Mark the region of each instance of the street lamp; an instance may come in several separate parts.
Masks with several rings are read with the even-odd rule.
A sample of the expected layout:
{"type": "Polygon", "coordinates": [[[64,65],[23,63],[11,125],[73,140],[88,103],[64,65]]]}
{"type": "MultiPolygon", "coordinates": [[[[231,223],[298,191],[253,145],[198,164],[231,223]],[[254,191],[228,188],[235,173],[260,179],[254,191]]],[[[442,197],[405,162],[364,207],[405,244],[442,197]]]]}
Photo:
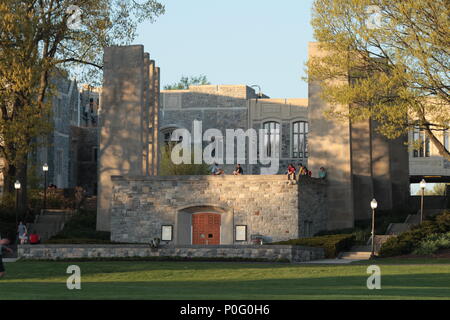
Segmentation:
{"type": "Polygon", "coordinates": [[[14,183],[14,187],[16,191],[16,202],[15,206],[16,224],[16,230],[17,232],[18,224],[18,216],[19,198],[19,193],[21,186],[20,182],[18,180],[14,183]]]}
{"type": "Polygon", "coordinates": [[[249,87],[254,88],[258,88],[259,91],[257,96],[258,98],[256,99],[261,98],[262,98],[262,94],[261,87],[258,85],[253,85],[249,87]]]}
{"type": "Polygon", "coordinates": [[[43,209],[44,213],[46,209],[47,195],[47,175],[49,168],[47,164],[48,163],[45,163],[42,168],[44,172],[44,198],[43,209]]]}
{"type": "Polygon", "coordinates": [[[423,220],[424,202],[424,195],[426,186],[426,182],[423,178],[421,182],[420,181],[421,195],[421,214],[420,221],[422,224],[423,220]]]}
{"type": "Polygon", "coordinates": [[[376,200],[377,199],[373,199],[370,204],[370,205],[372,209],[372,246],[371,257],[372,259],[375,255],[375,209],[377,208],[378,204],[376,200]]]}

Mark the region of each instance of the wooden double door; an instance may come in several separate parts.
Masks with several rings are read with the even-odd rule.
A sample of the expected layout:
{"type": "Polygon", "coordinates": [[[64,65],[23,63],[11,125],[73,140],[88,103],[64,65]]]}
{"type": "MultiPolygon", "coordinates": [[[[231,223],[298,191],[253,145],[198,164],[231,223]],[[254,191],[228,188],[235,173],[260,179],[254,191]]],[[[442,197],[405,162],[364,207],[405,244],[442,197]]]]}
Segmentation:
{"type": "Polygon", "coordinates": [[[220,245],[221,214],[210,213],[200,213],[192,215],[192,244],[197,245],[220,245]]]}

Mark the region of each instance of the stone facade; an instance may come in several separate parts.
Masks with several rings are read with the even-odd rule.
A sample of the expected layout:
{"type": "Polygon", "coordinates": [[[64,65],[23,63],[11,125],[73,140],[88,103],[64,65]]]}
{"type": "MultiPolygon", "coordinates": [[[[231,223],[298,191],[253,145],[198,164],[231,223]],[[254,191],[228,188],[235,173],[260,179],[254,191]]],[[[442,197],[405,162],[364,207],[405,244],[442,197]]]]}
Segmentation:
{"type": "Polygon", "coordinates": [[[326,229],[327,211],[322,181],[307,178],[298,185],[288,185],[285,177],[281,176],[185,176],[181,177],[112,177],[114,184],[111,207],[112,217],[111,222],[112,240],[118,242],[148,243],[155,238],[161,238],[162,225],[173,225],[173,243],[177,245],[192,244],[192,216],[197,213],[208,212],[220,214],[221,218],[220,244],[251,244],[252,235],[262,235],[265,242],[275,242],[308,236],[326,229]],[[235,228],[238,224],[247,226],[246,241],[235,241],[235,228]]]}
{"type": "Polygon", "coordinates": [[[159,77],[159,69],[144,50],[143,46],[136,45],[123,47],[109,47],[105,49],[104,60],[104,82],[102,91],[100,121],[100,136],[98,200],[97,230],[107,231],[111,230],[110,215],[110,205],[112,190],[111,175],[157,175],[158,161],[158,143],[159,77]]]}
{"type": "Polygon", "coordinates": [[[157,249],[150,248],[149,245],[23,245],[18,247],[18,257],[23,259],[40,260],[51,260],[93,258],[143,258],[148,257],[163,258],[176,257],[180,258],[227,259],[254,259],[272,261],[282,261],[299,262],[322,259],[324,258],[324,250],[321,248],[316,248],[300,246],[285,246],[271,245],[255,246],[257,245],[247,246],[243,245],[237,246],[162,246],[157,249]]]}

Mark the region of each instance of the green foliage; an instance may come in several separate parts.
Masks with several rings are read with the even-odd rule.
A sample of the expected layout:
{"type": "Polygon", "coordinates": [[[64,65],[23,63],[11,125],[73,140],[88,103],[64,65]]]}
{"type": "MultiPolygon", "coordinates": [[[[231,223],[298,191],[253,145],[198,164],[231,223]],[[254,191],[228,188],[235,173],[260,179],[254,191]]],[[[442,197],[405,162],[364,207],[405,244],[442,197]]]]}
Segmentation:
{"type": "Polygon", "coordinates": [[[354,235],[350,234],[339,234],[337,235],[328,235],[316,237],[309,238],[291,239],[291,240],[272,243],[269,244],[274,245],[295,245],[304,246],[319,247],[324,248],[326,258],[335,258],[340,252],[349,249],[353,245],[355,240],[354,235]]]}
{"type": "MultiPolygon", "coordinates": [[[[109,240],[102,239],[88,238],[74,238],[76,239],[68,238],[60,238],[56,236],[44,242],[46,243],[44,244],[118,244],[113,242],[109,240]]],[[[97,234],[93,237],[98,236],[97,234]]]]}
{"type": "Polygon", "coordinates": [[[307,65],[309,81],[321,81],[323,99],[331,106],[327,116],[334,118],[356,121],[370,118],[378,122],[377,130],[387,138],[394,139],[405,134],[416,125],[423,129],[441,155],[450,160],[450,151],[445,149],[439,136],[442,131],[450,128],[450,111],[449,81],[450,59],[448,48],[450,36],[450,6],[448,0],[405,0],[401,1],[383,0],[314,0],[312,24],[315,39],[319,42],[319,46],[325,54],[312,57],[307,65]],[[381,24],[371,23],[370,8],[376,8],[381,18],[381,24]]]}
{"type": "MultiPolygon", "coordinates": [[[[177,165],[173,163],[171,159],[172,147],[170,146],[166,146],[162,148],[160,164],[160,176],[172,176],[195,175],[206,175],[210,174],[210,170],[208,165],[204,163],[200,164],[183,164],[177,165]]],[[[193,159],[193,153],[192,155],[192,161],[193,159]]]]}
{"type": "MultiPolygon", "coordinates": [[[[6,193],[12,190],[13,179],[22,176],[22,188],[27,189],[25,176],[28,155],[38,146],[47,144],[46,138],[52,129],[51,117],[53,97],[56,91],[54,85],[55,79],[62,76],[77,76],[78,80],[91,83],[100,80],[104,47],[129,44],[136,38],[136,30],[139,23],[145,20],[152,21],[164,12],[164,6],[154,0],[134,1],[94,0],[74,1],[70,0],[42,1],[0,0],[0,133],[1,139],[0,156],[5,162],[3,169],[6,193]],[[80,11],[79,24],[72,21],[77,15],[70,8],[75,5],[80,11]]],[[[24,207],[25,196],[21,200],[21,206],[24,207]]]]}
{"type": "Polygon", "coordinates": [[[450,212],[445,212],[429,220],[425,221],[420,225],[416,226],[410,230],[401,234],[396,237],[393,237],[387,240],[382,246],[380,250],[380,256],[385,257],[409,254],[419,247],[423,239],[432,234],[440,234],[450,232],[450,212]]]}
{"type": "Polygon", "coordinates": [[[196,76],[187,77],[183,76],[182,77],[178,83],[175,83],[171,85],[166,85],[163,90],[188,90],[191,85],[209,85],[210,83],[205,75],[201,75],[196,77],[196,76]]]}
{"type": "MultiPolygon", "coordinates": [[[[446,193],[447,184],[443,183],[435,183],[432,190],[425,189],[424,191],[424,195],[429,196],[444,196],[446,193]]],[[[422,193],[423,192],[419,189],[416,194],[417,195],[421,195],[422,193]]]]}
{"type": "Polygon", "coordinates": [[[80,210],[80,212],[76,215],[68,222],[65,224],[64,228],[61,232],[50,239],[48,243],[66,243],[66,241],[69,243],[76,243],[77,241],[80,243],[89,243],[85,241],[94,241],[94,243],[110,243],[110,232],[96,231],[96,211],[80,210]],[[99,242],[95,242],[98,240],[99,242]]]}
{"type": "Polygon", "coordinates": [[[442,249],[450,249],[450,232],[442,234],[433,234],[428,236],[420,242],[419,246],[413,251],[414,254],[421,255],[429,255],[433,254],[442,249]]]}

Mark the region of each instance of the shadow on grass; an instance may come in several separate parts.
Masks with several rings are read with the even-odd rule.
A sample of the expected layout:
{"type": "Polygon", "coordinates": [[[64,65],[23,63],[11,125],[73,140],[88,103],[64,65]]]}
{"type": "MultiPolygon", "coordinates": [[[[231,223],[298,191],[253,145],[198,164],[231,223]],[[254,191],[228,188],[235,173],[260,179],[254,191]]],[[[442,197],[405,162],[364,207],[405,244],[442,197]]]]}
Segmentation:
{"type": "Polygon", "coordinates": [[[68,290],[65,283],[48,282],[34,283],[24,281],[14,282],[0,282],[0,299],[153,299],[157,300],[164,299],[174,300],[183,299],[206,299],[210,300],[223,299],[284,299],[288,300],[293,299],[427,299],[450,298],[450,276],[439,274],[415,274],[411,275],[388,275],[382,276],[382,290],[368,290],[366,286],[366,276],[340,276],[313,278],[267,279],[245,281],[228,280],[192,281],[147,281],[125,282],[82,282],[82,290],[68,290]]]}

